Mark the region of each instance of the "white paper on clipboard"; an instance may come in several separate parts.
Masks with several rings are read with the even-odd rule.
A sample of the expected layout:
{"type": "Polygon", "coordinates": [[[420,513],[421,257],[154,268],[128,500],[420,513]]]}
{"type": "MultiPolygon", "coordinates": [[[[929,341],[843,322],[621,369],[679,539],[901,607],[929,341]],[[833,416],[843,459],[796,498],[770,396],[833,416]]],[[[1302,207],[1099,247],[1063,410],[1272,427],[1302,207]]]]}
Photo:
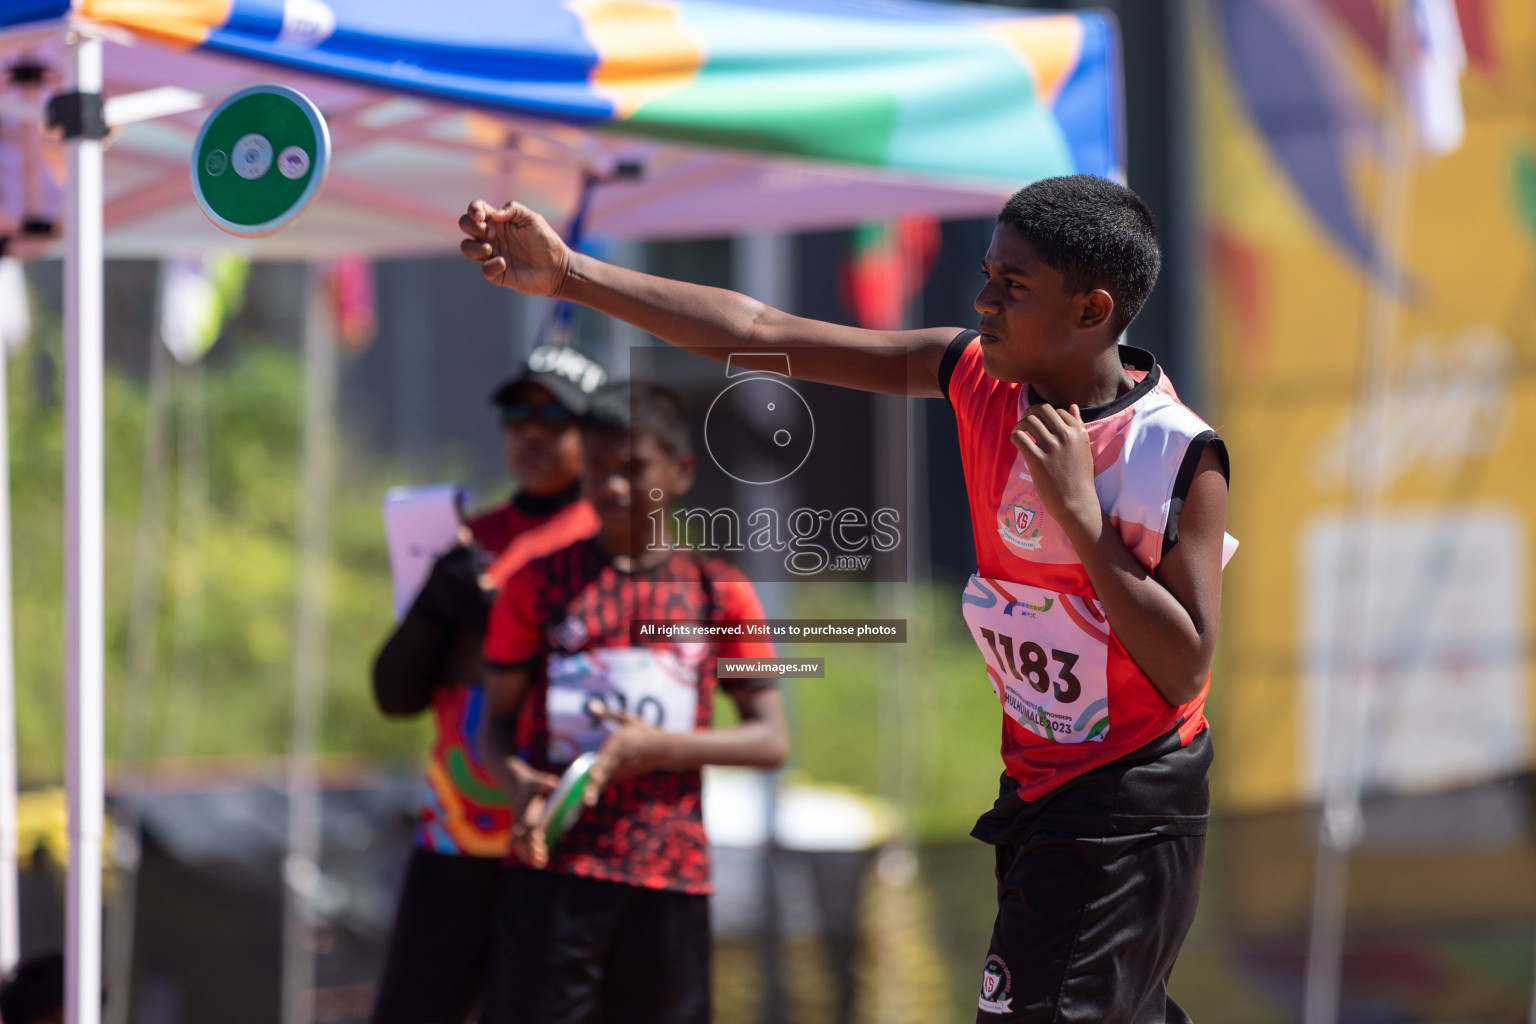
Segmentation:
{"type": "Polygon", "coordinates": [[[458,532],[463,523],[462,509],[469,498],[469,492],[455,482],[430,485],[392,488],[386,492],[383,503],[383,519],[392,573],[395,617],[402,620],[420,591],[437,559],[458,544],[458,532]]]}

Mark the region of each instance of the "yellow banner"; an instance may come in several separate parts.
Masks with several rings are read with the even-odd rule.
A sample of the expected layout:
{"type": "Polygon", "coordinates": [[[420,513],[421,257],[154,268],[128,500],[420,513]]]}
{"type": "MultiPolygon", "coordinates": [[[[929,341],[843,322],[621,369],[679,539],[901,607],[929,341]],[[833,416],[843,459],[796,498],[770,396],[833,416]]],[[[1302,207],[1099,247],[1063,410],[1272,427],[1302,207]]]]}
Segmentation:
{"type": "Polygon", "coordinates": [[[1326,0],[1211,0],[1193,23],[1203,249],[1203,310],[1216,372],[1217,415],[1233,461],[1229,529],[1243,544],[1226,574],[1221,645],[1211,700],[1219,744],[1218,797],[1230,810],[1272,807],[1313,799],[1330,771],[1351,771],[1366,791],[1441,788],[1526,769],[1536,748],[1536,698],[1530,664],[1536,512],[1536,385],[1536,78],[1536,5],[1524,0],[1342,4],[1326,0]],[[1389,12],[1396,7],[1415,18],[1398,37],[1389,12]]]}

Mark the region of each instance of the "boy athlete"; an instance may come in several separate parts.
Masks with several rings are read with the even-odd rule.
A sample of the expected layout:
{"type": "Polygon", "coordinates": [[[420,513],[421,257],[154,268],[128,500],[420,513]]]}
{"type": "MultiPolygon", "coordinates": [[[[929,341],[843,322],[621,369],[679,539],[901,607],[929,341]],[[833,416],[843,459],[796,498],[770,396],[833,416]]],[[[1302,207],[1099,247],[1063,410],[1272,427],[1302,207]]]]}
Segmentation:
{"type": "Polygon", "coordinates": [[[1184,1022],[1189,1018],[1166,993],[1167,980],[1194,913],[1202,873],[1211,750],[1203,709],[1218,626],[1227,486],[1225,445],[1182,404],[1149,353],[1117,344],[1156,282],[1161,255],[1152,214],[1132,191],[1097,177],[1074,176],[1041,181],[1019,191],[1004,206],[981,266],[978,330],[869,331],[790,316],[743,295],[645,276],[571,252],[540,217],[515,202],[499,210],[477,200],[461,220],[462,249],[494,284],[584,303],[684,348],[722,361],[735,351],[795,347],[795,374],[816,381],[887,393],[948,398],[956,412],[978,561],[961,606],[1004,712],[1002,793],[972,834],[996,846],[998,909],[978,1000],[977,1021],[1184,1022]]]}
{"type": "Polygon", "coordinates": [[[573,350],[547,346],[534,349],[523,371],[500,386],[490,398],[500,411],[507,468],[518,491],[510,502],[467,521],[473,548],[462,544],[440,558],[415,602],[376,658],[373,680],[376,703],[389,716],[413,716],[431,707],[436,731],[427,772],[428,790],[403,884],[372,1018],[374,1024],[460,1024],[468,1018],[483,989],[493,930],[492,905],[511,837],[506,798],[477,761],[476,730],[483,705],[481,648],[492,591],[525,562],[595,533],[598,523],[592,508],[580,498],[581,440],[578,421],[605,375],[600,367],[573,350]]]}
{"type": "Polygon", "coordinates": [[[778,766],[786,754],[786,734],[778,690],[767,680],[732,680],[719,683],[741,714],[739,726],[711,730],[717,657],[772,657],[772,645],[759,641],[631,643],[631,620],[759,620],[764,614],[749,582],[725,563],[684,550],[647,546],[649,517],[691,487],[695,466],[686,422],[678,400],[662,389],[612,386],[596,395],[585,431],[585,493],[602,522],[597,536],[532,562],[509,580],[493,608],[486,642],[487,708],[481,729],[483,759],[512,797],[515,867],[504,874],[484,1024],[707,1024],[710,1018],[709,861],[701,811],[701,765],[778,766]],[[583,751],[599,751],[581,820],[551,846],[536,823],[559,772],[583,751]]]}

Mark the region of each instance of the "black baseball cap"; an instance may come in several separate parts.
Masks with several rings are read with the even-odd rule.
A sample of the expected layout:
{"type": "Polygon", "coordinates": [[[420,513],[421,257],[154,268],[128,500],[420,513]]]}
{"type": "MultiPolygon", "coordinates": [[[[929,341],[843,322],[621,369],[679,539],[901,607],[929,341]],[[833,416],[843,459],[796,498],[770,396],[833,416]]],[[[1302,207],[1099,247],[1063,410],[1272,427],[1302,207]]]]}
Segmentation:
{"type": "Polygon", "coordinates": [[[573,414],[583,416],[589,411],[592,394],[606,382],[607,375],[603,368],[576,350],[564,346],[542,345],[531,350],[522,373],[502,382],[489,398],[493,405],[503,407],[513,402],[520,385],[530,383],[542,386],[573,414]]]}

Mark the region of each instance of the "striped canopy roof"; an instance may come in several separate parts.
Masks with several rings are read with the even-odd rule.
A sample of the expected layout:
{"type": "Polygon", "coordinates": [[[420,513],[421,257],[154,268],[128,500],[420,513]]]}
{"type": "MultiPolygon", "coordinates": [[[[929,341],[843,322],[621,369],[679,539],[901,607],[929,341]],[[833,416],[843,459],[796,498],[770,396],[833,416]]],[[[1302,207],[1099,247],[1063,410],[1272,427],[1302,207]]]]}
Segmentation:
{"type": "MultiPolygon", "coordinates": [[[[269,80],[295,86],[317,102],[332,125],[335,161],[324,195],[299,225],[256,246],[271,255],[311,255],[340,246],[339,231],[353,250],[428,251],[453,242],[444,232],[469,198],[516,196],[557,217],[569,216],[586,177],[608,178],[619,164],[640,168],[640,175],[597,187],[588,226],[594,235],[649,238],[838,226],[914,212],[958,216],[990,214],[1009,190],[1041,177],[1077,171],[1123,178],[1121,93],[1115,25],[1106,14],[1024,14],[1008,9],[899,0],[133,0],[8,0],[0,0],[0,62],[34,61],[61,68],[63,28],[68,21],[105,36],[108,97],[171,85],[193,92],[197,109],[124,127],[108,153],[108,251],[149,254],[222,242],[192,206],[186,168],[193,136],[208,106],[246,85],[269,80]]],[[[22,218],[16,184],[19,125],[0,135],[0,215],[22,218]]],[[[0,96],[0,118],[59,86],[52,72],[45,91],[22,82],[0,96]]]]}

